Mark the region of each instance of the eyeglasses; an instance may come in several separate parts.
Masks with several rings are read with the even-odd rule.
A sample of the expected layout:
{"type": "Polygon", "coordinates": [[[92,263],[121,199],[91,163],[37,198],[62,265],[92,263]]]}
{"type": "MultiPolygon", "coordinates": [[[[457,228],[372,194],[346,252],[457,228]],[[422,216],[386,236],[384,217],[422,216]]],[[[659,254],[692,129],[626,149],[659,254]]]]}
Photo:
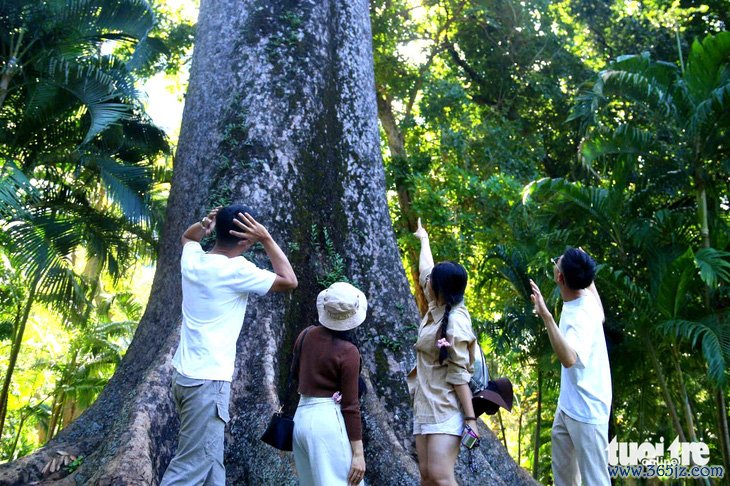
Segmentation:
{"type": "Polygon", "coordinates": [[[558,264],[559,260],[560,259],[562,255],[560,256],[550,258],[550,260],[556,268],[557,267],[559,271],[560,269],[560,268],[558,264]]]}

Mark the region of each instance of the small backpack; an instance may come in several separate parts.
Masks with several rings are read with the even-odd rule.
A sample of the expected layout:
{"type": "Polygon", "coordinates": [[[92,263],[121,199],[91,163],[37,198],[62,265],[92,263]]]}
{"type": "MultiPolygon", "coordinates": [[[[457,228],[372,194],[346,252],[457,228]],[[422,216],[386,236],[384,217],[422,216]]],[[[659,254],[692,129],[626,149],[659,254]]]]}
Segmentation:
{"type": "Polygon", "coordinates": [[[469,384],[472,394],[475,395],[486,388],[489,381],[489,375],[483,352],[480,345],[478,345],[479,354],[475,357],[474,372],[469,384]]]}

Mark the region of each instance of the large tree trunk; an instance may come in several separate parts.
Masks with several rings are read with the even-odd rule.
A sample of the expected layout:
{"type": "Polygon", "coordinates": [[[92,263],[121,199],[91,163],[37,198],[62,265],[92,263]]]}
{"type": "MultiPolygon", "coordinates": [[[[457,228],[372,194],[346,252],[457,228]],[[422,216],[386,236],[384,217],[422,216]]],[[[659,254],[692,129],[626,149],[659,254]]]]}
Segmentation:
{"type": "MultiPolygon", "coordinates": [[[[283,390],[294,338],[301,329],[316,321],[315,295],[332,279],[347,278],[363,290],[369,298],[368,318],[358,331],[364,358],[363,373],[370,392],[362,400],[368,483],[380,485],[418,484],[418,472],[410,427],[412,418],[401,364],[411,360],[417,312],[399,257],[385,199],[385,184],[379,145],[367,0],[202,1],[191,76],[159,260],[149,304],[124,361],[96,404],[38,453],[0,468],[0,484],[24,484],[41,479],[41,469],[57,450],[86,456],[83,466],[61,481],[68,484],[157,484],[175,449],[178,423],[169,392],[172,354],[178,341],[181,299],[179,265],[180,236],[188,225],[200,219],[213,203],[241,202],[250,206],[291,258],[301,286],[290,294],[251,298],[238,347],[238,359],[232,387],[231,420],[227,427],[225,458],[228,484],[275,485],[296,483],[292,455],[280,453],[258,440],[272,412],[282,403],[291,406],[296,398],[276,391],[283,390]]],[[[513,462],[494,435],[483,429],[484,444],[474,458],[478,473],[467,472],[463,456],[457,471],[465,484],[532,484],[530,477],[513,462]]],[[[250,257],[265,265],[264,253],[259,249],[250,257]]]]}

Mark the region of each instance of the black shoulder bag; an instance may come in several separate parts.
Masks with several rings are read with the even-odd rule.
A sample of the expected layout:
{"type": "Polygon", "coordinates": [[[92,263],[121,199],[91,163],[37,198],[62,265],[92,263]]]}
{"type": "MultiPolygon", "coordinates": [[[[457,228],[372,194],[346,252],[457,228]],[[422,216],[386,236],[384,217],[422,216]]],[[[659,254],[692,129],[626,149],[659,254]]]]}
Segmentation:
{"type": "MultiPolygon", "coordinates": [[[[286,415],[280,411],[273,414],[265,433],[261,436],[261,440],[270,445],[282,451],[293,451],[293,439],[294,421],[292,416],[286,415]]],[[[293,379],[298,380],[299,363],[302,345],[309,329],[307,327],[295,351],[291,367],[288,374],[287,389],[290,390],[293,379]]]]}

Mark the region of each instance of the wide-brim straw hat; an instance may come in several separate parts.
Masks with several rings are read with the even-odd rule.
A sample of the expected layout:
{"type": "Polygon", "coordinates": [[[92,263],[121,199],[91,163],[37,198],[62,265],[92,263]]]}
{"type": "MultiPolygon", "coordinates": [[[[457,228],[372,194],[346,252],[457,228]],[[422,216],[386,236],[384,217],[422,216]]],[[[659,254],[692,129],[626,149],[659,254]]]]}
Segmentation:
{"type": "Polygon", "coordinates": [[[336,282],[326,289],[319,293],[317,300],[317,306],[319,322],[326,328],[337,331],[345,331],[356,328],[365,320],[367,312],[367,300],[363,292],[347,282],[336,282]]]}

